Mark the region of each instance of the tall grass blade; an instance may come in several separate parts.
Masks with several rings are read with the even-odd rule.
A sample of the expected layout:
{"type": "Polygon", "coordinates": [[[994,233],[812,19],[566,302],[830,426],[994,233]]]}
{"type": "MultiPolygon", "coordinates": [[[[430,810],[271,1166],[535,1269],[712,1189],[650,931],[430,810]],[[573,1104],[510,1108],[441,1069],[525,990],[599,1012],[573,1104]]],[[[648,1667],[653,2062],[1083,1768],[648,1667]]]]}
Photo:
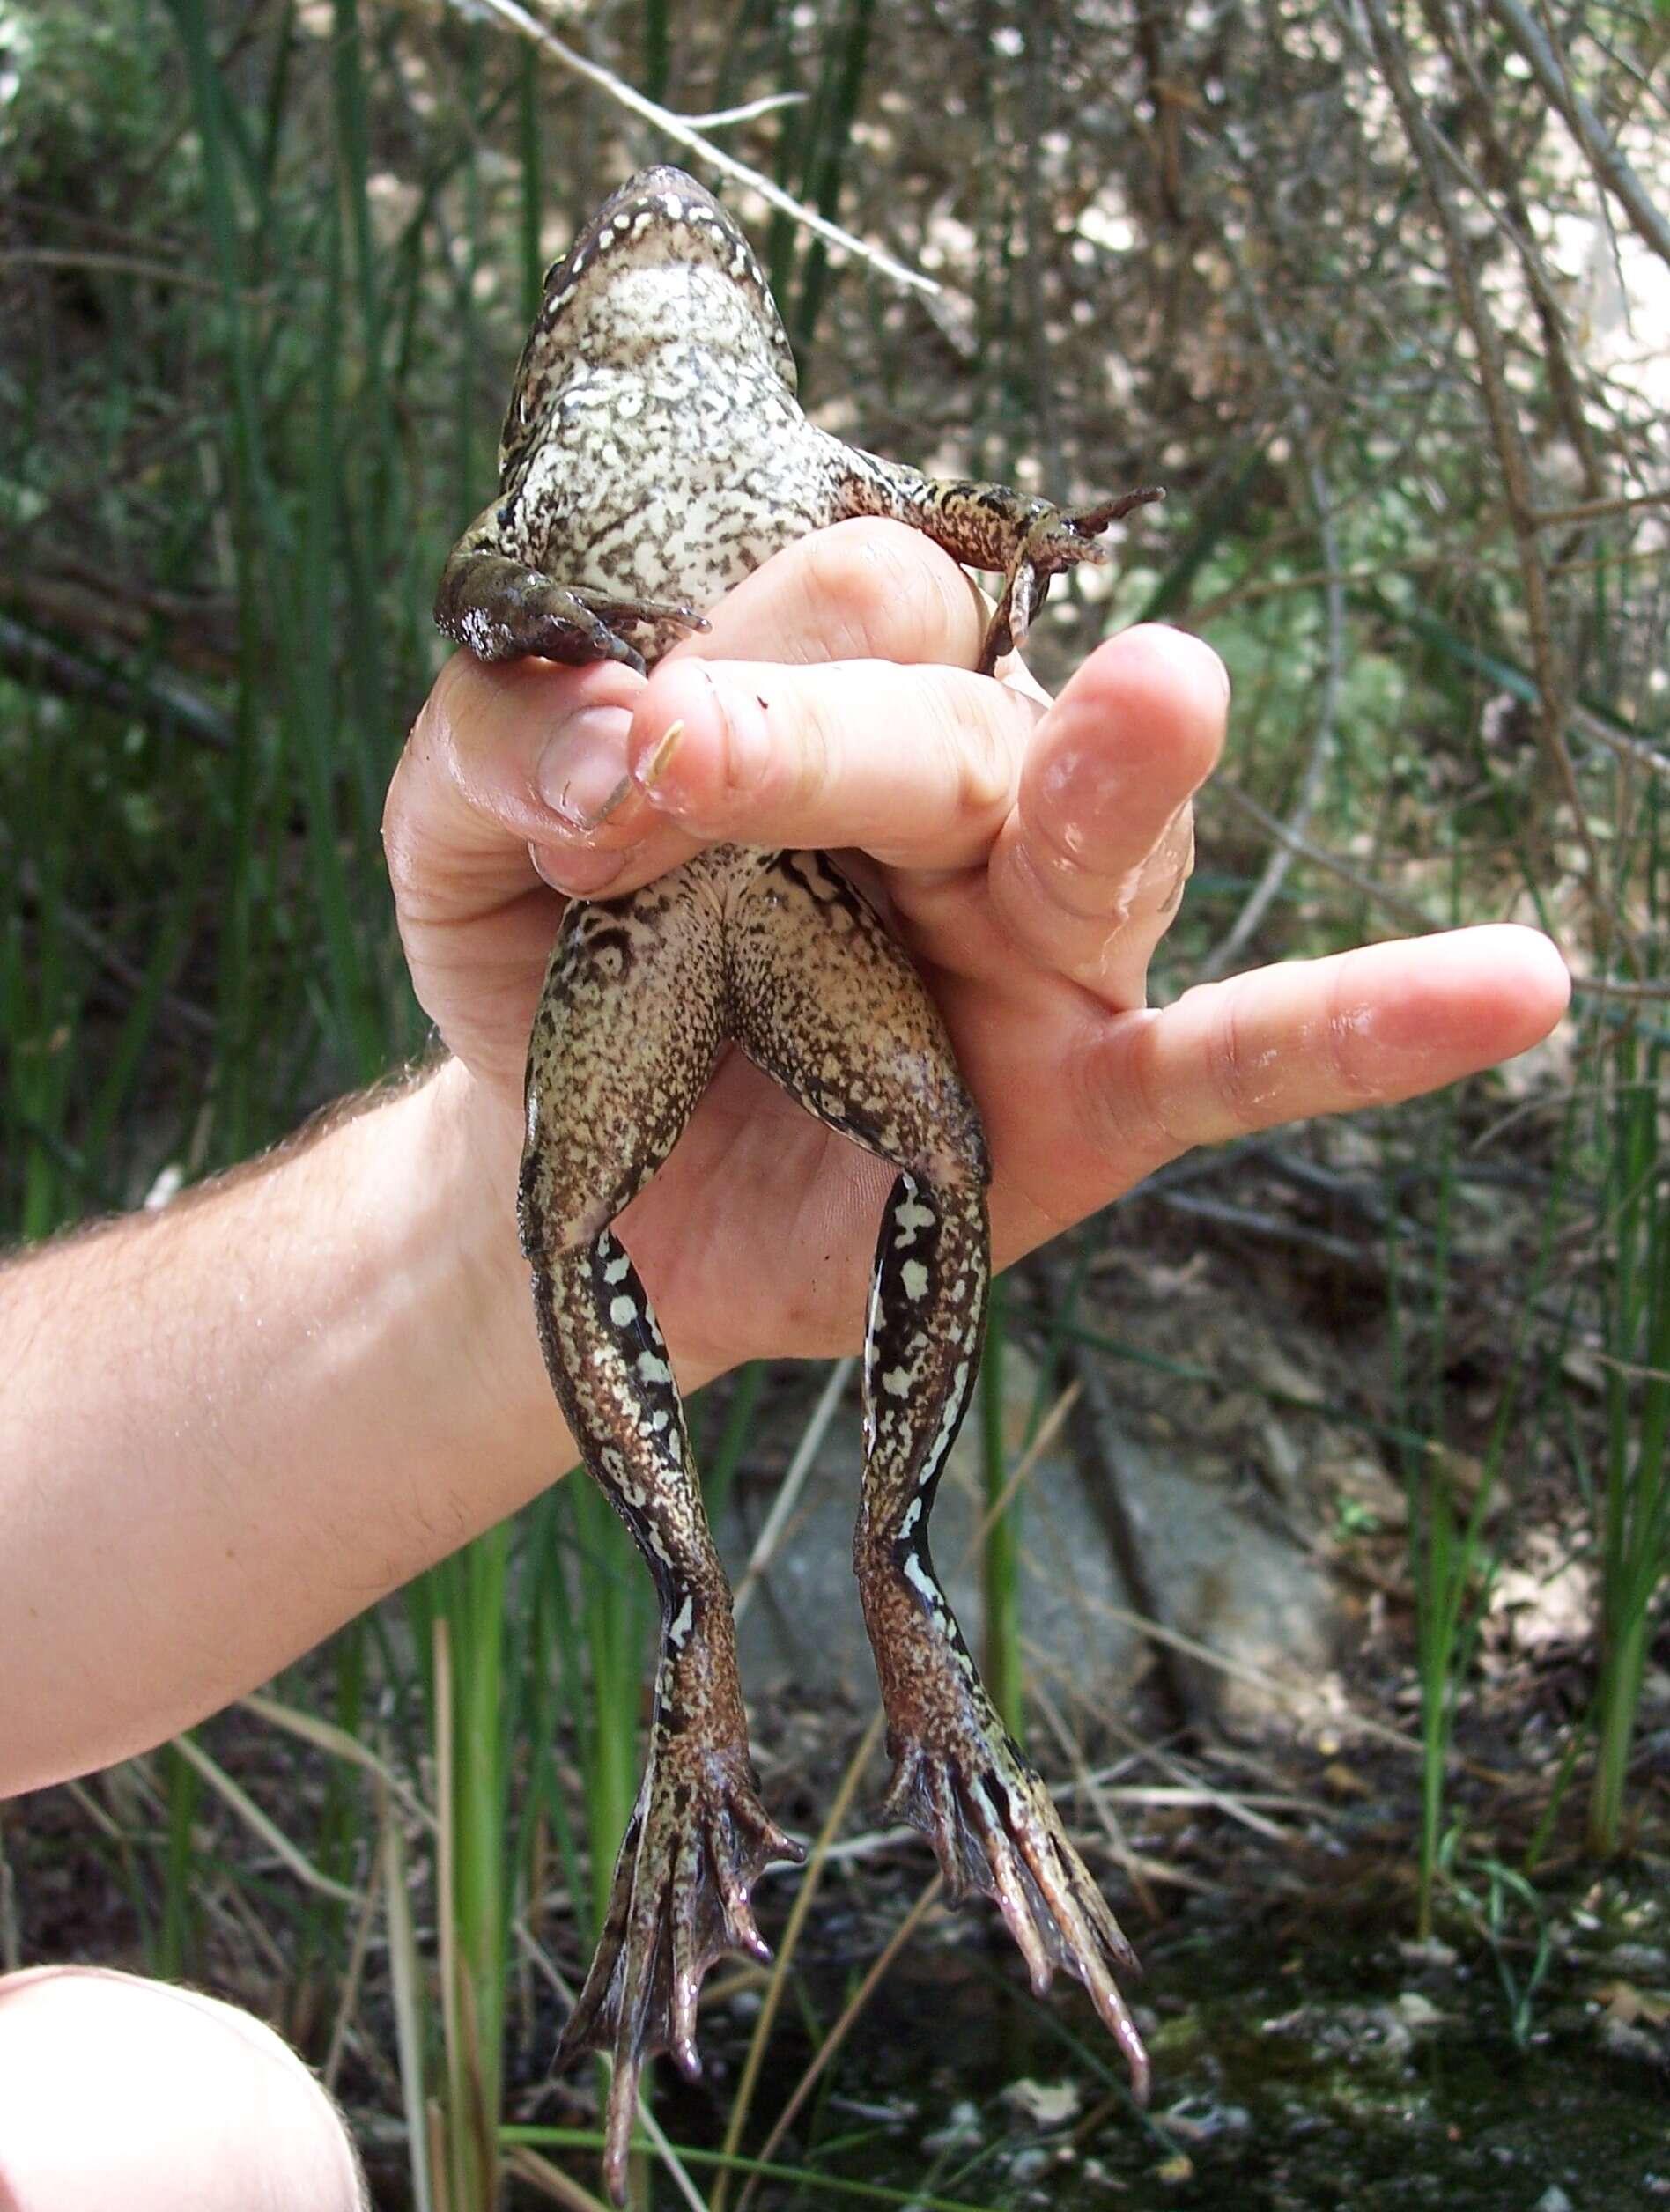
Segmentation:
{"type": "Polygon", "coordinates": [[[398,1807],[381,1794],[381,1842],[389,1968],[403,2112],[405,2122],[414,2212],[433,2212],[425,2092],[425,1975],[410,1910],[408,1863],[398,1807]]]}
{"type": "Polygon", "coordinates": [[[197,1771],[185,1751],[185,1738],[166,1748],[166,1832],[164,1899],[157,1944],[156,1972],[164,1980],[182,1980],[191,1972],[195,1928],[196,1854],[193,1827],[199,1792],[197,1771]]]}
{"type": "Polygon", "coordinates": [[[1611,1111],[1604,1132],[1606,1218],[1607,1336],[1605,1480],[1600,1510],[1601,1660],[1595,1708],[1596,1761],[1587,1821],[1590,1847],[1600,1857],[1615,1856],[1624,1840],[1626,1784],[1656,1600],[1670,1565],[1670,1479],[1666,1473],[1666,1437],[1670,1433],[1670,1194],[1666,1191],[1663,1088],[1666,1047],[1660,1039],[1628,1027],[1617,1040],[1608,1085],[1611,1111]]]}
{"type": "Polygon", "coordinates": [[[501,1931],[496,1954],[483,1959],[480,1872],[476,1862],[479,1814],[471,1795],[478,1784],[477,1747],[460,1743],[463,1716],[458,1694],[459,1675],[450,1621],[444,1611],[435,1617],[432,1645],[439,1831],[437,1900],[446,2069],[443,2145],[448,2202],[488,2212],[498,2198],[498,2128],[502,2057],[502,1985],[507,1931],[501,1931]],[[495,1987],[501,1994],[498,2009],[492,2002],[495,1987]]]}

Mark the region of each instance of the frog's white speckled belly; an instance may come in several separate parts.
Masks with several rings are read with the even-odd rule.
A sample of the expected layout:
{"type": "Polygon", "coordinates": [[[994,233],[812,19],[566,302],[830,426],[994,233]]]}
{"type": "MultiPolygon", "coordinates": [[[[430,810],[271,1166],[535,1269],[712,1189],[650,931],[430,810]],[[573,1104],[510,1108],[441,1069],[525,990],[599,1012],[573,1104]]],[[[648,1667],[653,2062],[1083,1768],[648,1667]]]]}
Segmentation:
{"type": "Polygon", "coordinates": [[[532,564],[563,581],[628,597],[683,601],[705,610],[774,551],[835,518],[838,467],[828,438],[809,424],[774,374],[741,374],[735,360],[718,361],[692,350],[658,354],[649,372],[588,370],[570,378],[556,398],[552,434],[530,453],[527,473],[512,492],[514,535],[532,564]]]}

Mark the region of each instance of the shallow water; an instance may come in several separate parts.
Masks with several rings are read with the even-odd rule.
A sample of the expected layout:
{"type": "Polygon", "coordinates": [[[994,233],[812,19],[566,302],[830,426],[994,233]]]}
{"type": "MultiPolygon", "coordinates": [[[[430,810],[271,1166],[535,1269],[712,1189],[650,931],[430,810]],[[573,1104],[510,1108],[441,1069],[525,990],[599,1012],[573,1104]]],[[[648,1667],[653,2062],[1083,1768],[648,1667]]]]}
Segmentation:
{"type": "MultiPolygon", "coordinates": [[[[1279,1943],[1254,1941],[1200,1910],[1144,1945],[1149,1977],[1138,1994],[1156,2070],[1151,2112],[1137,2114],[1112,2067],[1110,2048],[1076,1988],[1035,2006],[1000,1948],[979,1942],[920,1942],[899,1962],[831,2072],[813,2127],[778,2159],[979,2208],[1238,2208],[1238,2212],[1392,2212],[1437,2205],[1454,2212],[1644,2212],[1670,2200],[1670,2039],[1666,2023],[1670,1915],[1640,1886],[1562,1926],[1561,1946],[1531,2007],[1525,2048],[1516,2047],[1497,1961],[1476,1939],[1435,1965],[1375,1932],[1279,1943]]],[[[749,2133],[753,2142],[792,2090],[809,2046],[780,2031],[749,2133]]],[[[669,2080],[658,2108],[675,2139],[711,2140],[712,2122],[669,2080]]],[[[849,1985],[828,1965],[809,1968],[804,1986],[815,2015],[827,2026],[849,1985]]],[[[771,2182],[754,2199],[772,2212],[836,2201],[813,2186],[771,2182]]],[[[726,2063],[723,2009],[715,2016],[708,2090],[721,2105],[739,2048],[726,2063]]],[[[1521,1935],[1506,1962],[1521,1986],[1533,1954],[1521,1935]]]]}

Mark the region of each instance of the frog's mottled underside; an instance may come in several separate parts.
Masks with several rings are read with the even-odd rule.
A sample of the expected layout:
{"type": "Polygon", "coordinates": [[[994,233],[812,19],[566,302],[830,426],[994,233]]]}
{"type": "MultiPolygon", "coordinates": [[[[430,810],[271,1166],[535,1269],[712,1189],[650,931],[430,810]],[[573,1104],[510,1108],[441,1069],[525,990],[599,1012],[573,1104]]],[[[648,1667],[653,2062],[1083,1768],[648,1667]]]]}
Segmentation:
{"type": "MultiPolygon", "coordinates": [[[[953,1899],[975,1888],[996,1899],[1041,1993],[1060,1965],[1083,1980],[1143,2090],[1148,2061],[1112,1971],[1136,1962],[1035,1774],[994,1713],[934,1573],[927,1532],[935,1487],[964,1412],[979,1357],[988,1283],[987,1157],[978,1117],[929,995],[873,911],[822,854],[718,845],[631,896],[567,907],[531,1036],[520,1218],[547,1368],[587,1465],[631,1530],[658,1585],[662,1630],[649,1761],[619,1854],[605,1930],[556,2061],[611,2052],[605,2178],[619,2203],[641,2065],[663,2050],[694,2075],[697,1994],[708,1967],[728,1949],[765,1957],[750,1891],[768,1862],[804,1854],[766,1816],[750,1763],[727,1582],[707,1527],[670,1361],[640,1279],[610,1225],[668,1156],[731,1040],[817,1117],[898,1169],[878,1245],[864,1361],[865,1460],[853,1559],[886,1708],[894,1775],[885,1810],[931,1838],[953,1899]]],[[[504,424],[499,493],[454,549],[436,600],[440,629],[481,657],[654,662],[736,581],[795,537],[849,515],[887,515],[916,526],[960,561],[1005,578],[980,660],[985,673],[1023,637],[1054,573],[1104,555],[1097,535],[1152,491],[1068,511],[997,485],[933,480],[842,444],[809,424],[797,406],[793,356],[762,274],[741,232],[705,189],[673,167],[646,170],[608,201],[549,275],[504,424]]]]}

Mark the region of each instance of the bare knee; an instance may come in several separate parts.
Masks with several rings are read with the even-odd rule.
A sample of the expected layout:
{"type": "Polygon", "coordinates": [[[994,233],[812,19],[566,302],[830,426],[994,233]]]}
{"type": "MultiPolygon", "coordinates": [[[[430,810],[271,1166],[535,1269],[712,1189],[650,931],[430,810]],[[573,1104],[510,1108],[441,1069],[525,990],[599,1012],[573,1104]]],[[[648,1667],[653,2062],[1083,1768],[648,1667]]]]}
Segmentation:
{"type": "Polygon", "coordinates": [[[359,2212],[367,2202],[347,2131],[326,2092],[281,2038],[255,2017],[202,1994],[97,1967],[63,1965],[0,1977],[0,2212],[359,2212]]]}

